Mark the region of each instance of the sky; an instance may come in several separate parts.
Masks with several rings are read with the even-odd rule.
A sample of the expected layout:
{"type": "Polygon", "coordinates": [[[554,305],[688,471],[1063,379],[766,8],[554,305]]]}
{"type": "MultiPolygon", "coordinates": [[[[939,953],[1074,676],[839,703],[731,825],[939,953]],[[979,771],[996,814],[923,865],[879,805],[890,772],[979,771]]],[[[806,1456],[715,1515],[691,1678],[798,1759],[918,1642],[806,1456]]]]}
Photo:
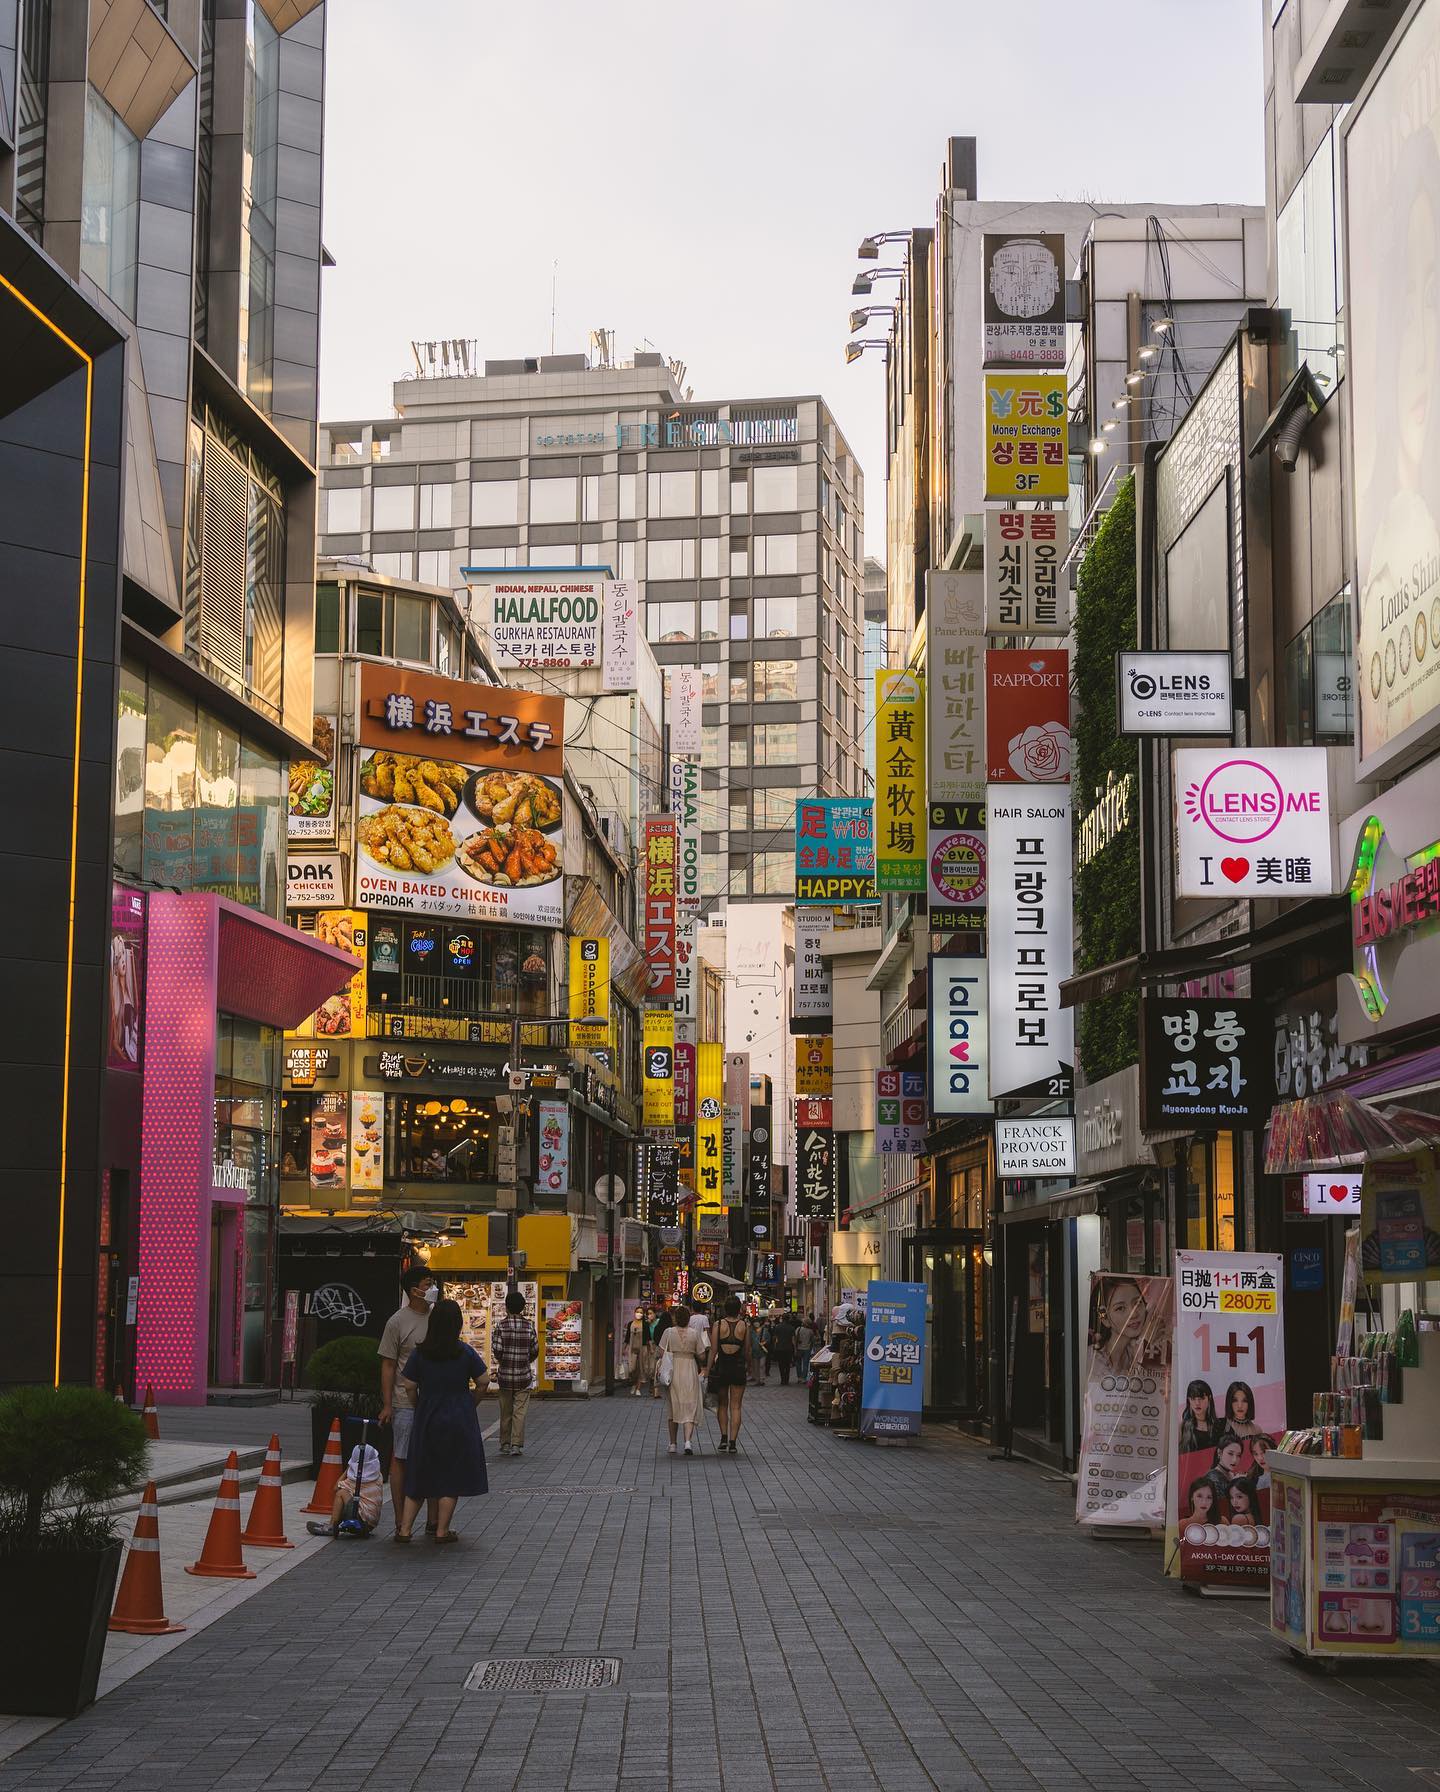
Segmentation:
{"type": "MultiPolygon", "coordinates": [[[[980,199],[1263,203],[1261,0],[890,0],[883,10],[857,0],[553,0],[339,0],[329,11],[323,239],[338,264],[323,276],[320,416],[330,421],[390,413],[392,382],[412,366],[411,339],[475,338],[481,360],[549,353],[559,353],[586,351],[593,328],[614,329],[617,359],[648,346],[685,363],[696,400],[821,393],[867,475],[867,551],[884,557],[884,396],[881,354],[843,363],[858,242],[869,233],[933,225],[947,137],[976,136],[980,199]]],[[[883,302],[895,283],[879,281],[872,302],[883,302]]]]}

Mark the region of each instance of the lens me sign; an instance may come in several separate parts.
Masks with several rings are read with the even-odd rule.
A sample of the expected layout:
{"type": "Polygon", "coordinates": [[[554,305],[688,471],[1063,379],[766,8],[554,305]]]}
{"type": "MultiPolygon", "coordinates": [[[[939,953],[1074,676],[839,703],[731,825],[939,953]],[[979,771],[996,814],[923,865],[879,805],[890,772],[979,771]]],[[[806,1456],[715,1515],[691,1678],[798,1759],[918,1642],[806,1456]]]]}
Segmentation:
{"type": "Polygon", "coordinates": [[[1119,732],[1123,735],[1230,735],[1233,729],[1232,656],[1222,652],[1122,652],[1117,655],[1117,677],[1119,732]]]}
{"type": "Polygon", "coordinates": [[[1178,749],[1172,758],[1178,844],[1178,893],[1186,897],[1272,897],[1332,894],[1332,836],[1326,751],[1313,748],[1273,749],[1178,749]]]}
{"type": "Polygon", "coordinates": [[[988,1091],[988,969],[978,959],[931,959],[932,976],[930,1022],[933,1110],[936,1115],[992,1112],[988,1091]]]}

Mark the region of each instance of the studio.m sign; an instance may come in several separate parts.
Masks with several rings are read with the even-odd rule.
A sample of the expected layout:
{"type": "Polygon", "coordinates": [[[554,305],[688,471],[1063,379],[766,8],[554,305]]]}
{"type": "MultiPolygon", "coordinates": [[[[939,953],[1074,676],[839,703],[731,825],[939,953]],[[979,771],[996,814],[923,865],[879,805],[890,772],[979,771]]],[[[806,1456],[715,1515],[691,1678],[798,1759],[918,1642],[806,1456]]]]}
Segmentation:
{"type": "Polygon", "coordinates": [[[1178,895],[1201,898],[1327,896],[1332,894],[1333,833],[1330,814],[1327,754],[1323,748],[1243,749],[1177,749],[1173,765],[1178,853],[1178,895]]]}

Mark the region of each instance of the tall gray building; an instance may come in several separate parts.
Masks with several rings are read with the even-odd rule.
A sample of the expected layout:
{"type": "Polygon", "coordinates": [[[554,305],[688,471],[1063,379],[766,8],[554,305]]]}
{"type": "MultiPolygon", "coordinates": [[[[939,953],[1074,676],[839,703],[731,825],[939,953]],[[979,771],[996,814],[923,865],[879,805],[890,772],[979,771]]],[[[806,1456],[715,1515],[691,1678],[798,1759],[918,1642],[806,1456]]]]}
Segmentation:
{"type": "Polygon", "coordinates": [[[484,372],[431,372],[430,345],[417,345],[421,375],[395,383],[393,416],[321,425],[322,552],[368,558],[377,571],[453,589],[464,585],[461,568],[604,568],[640,584],[648,638],[662,667],[698,664],[703,670],[705,889],[710,898],[784,898],[793,893],[793,811],[797,794],[858,794],[863,783],[863,474],[824,401],[814,396],[695,402],[680,388],[680,370],[652,352],[619,366],[576,354],[484,363],[484,372]]]}

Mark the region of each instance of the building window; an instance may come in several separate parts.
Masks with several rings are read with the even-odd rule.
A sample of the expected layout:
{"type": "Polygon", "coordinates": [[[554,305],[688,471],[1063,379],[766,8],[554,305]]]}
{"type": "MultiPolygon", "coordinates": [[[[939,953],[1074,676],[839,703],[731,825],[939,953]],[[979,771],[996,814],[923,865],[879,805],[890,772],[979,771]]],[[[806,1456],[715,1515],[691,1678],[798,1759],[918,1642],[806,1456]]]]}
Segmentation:
{"type": "Polygon", "coordinates": [[[692,540],[665,540],[652,537],[647,542],[647,577],[649,581],[691,579],[695,578],[696,556],[696,543],[692,540]]]}
{"type": "Polygon", "coordinates": [[[372,532],[411,531],[415,530],[416,487],[410,485],[376,486],[372,492],[372,532]]]}
{"type": "Polygon", "coordinates": [[[426,664],[432,661],[431,620],[432,605],[428,600],[397,593],[393,597],[393,658],[426,664]]]}
{"type": "Polygon", "coordinates": [[[568,543],[533,547],[529,550],[528,557],[529,564],[536,567],[572,567],[578,565],[581,557],[576,543],[568,543]]]}
{"type": "Polygon", "coordinates": [[[577,522],[577,480],[573,477],[531,479],[529,489],[529,520],[532,526],[577,522]]]}
{"type": "Polygon", "coordinates": [[[422,484],[419,489],[419,525],[421,529],[452,527],[452,507],[453,487],[448,484],[422,484]]]}
{"type": "Polygon", "coordinates": [[[323,533],[335,535],[361,533],[363,529],[363,487],[331,487],[324,492],[325,518],[323,533]]]}
{"type": "Polygon", "coordinates": [[[463,642],[460,630],[442,615],[437,620],[437,640],[436,669],[440,674],[457,678],[463,677],[463,642]]]}
{"type": "Polygon", "coordinates": [[[763,852],[756,855],[752,862],[752,894],[793,895],[795,891],[795,861],[793,851],[779,852],[763,852]]]}
{"type": "Polygon", "coordinates": [[[749,690],[748,667],[742,664],[731,669],[729,676],[729,701],[733,703],[749,703],[749,690]]]}
{"type": "Polygon", "coordinates": [[[279,35],[259,6],[247,9],[246,76],[244,95],[243,160],[239,286],[242,306],[239,339],[239,383],[253,403],[268,415],[273,403],[276,242],[278,200],[279,108],[279,35]]]}
{"type": "Polygon", "coordinates": [[[632,472],[619,474],[619,519],[624,520],[637,520],[643,513],[640,503],[642,488],[640,475],[632,472]]]}
{"type": "Polygon", "coordinates": [[[748,542],[743,538],[736,538],[731,540],[729,572],[732,578],[748,577],[749,567],[748,542]]]}
{"type": "Polygon", "coordinates": [[[796,791],[786,789],[762,788],[754,791],[756,828],[793,828],[796,802],[796,791]]]}
{"type": "Polygon", "coordinates": [[[756,513],[792,512],[798,509],[798,466],[755,467],[752,474],[753,490],[753,506],[756,513]]]}
{"type": "Polygon", "coordinates": [[[754,634],[757,639],[791,637],[798,635],[798,600],[793,597],[772,597],[754,599],[754,634]]]}
{"type": "MultiPolygon", "coordinates": [[[[798,700],[798,663],[795,659],[756,660],[753,666],[755,702],[798,700]]],[[[768,604],[778,600],[757,600],[762,604],[768,604]]]]}
{"type": "Polygon", "coordinates": [[[720,577],[720,557],[721,543],[719,537],[707,537],[701,539],[699,546],[700,550],[700,578],[715,579],[720,577]]]}
{"type": "Polygon", "coordinates": [[[351,432],[341,432],[337,431],[330,434],[330,457],[333,464],[350,465],[362,463],[366,458],[362,436],[351,432]]]}
{"type": "Polygon", "coordinates": [[[702,640],[719,640],[719,601],[711,599],[700,601],[700,624],[702,640]]]}
{"type": "Polygon", "coordinates": [[[720,728],[717,724],[705,723],[702,727],[702,763],[707,766],[718,766],[720,747],[720,728]]]}
{"type": "Polygon", "coordinates": [[[582,520],[588,522],[597,522],[601,520],[600,503],[600,477],[596,475],[585,475],[581,482],[582,508],[582,520]]]}
{"type": "Polygon", "coordinates": [[[702,470],[700,477],[701,505],[701,515],[712,516],[722,514],[722,474],[720,468],[702,470]]]}
{"type": "Polygon", "coordinates": [[[636,544],[633,540],[618,542],[618,578],[633,580],[636,576],[636,544]]]}
{"type": "Polygon", "coordinates": [[[794,574],[798,571],[799,551],[799,537],[792,534],[779,535],[756,535],[751,540],[752,568],[754,576],[777,576],[794,574]]]}
{"type": "Polygon", "coordinates": [[[1353,738],[1353,679],[1348,585],[1286,647],[1283,665],[1286,745],[1321,745],[1345,742],[1353,738]]]}
{"type": "Polygon", "coordinates": [[[81,270],[131,318],[135,309],[138,243],[140,150],[138,142],[115,111],[87,84],[84,152],[80,258],[81,270]]]}
{"type": "Polygon", "coordinates": [[[754,725],[753,732],[754,749],[753,763],[757,765],[798,765],[798,725],[794,722],[762,722],[754,725]]]}
{"type": "Polygon", "coordinates": [[[1291,313],[1292,368],[1305,362],[1322,393],[1330,393],[1339,378],[1339,336],[1336,322],[1340,303],[1339,262],[1337,254],[1335,132],[1327,132],[1276,220],[1277,304],[1291,313]]]}
{"type": "Polygon", "coordinates": [[[649,473],[648,478],[648,509],[651,518],[690,517],[696,514],[696,473],[692,471],[649,473]]]}
{"type": "Polygon", "coordinates": [[[661,643],[686,642],[695,640],[695,606],[692,602],[646,601],[646,627],[648,640],[661,643]]]}
{"type": "Polygon", "coordinates": [[[713,665],[700,667],[701,676],[702,702],[717,702],[721,700],[719,667],[713,665]]]}
{"type": "Polygon", "coordinates": [[[395,443],[398,438],[398,432],[377,430],[372,433],[371,452],[372,463],[392,456],[395,443]]]}
{"type": "Polygon", "coordinates": [[[417,556],[417,574],[418,582],[443,589],[452,589],[460,582],[458,576],[452,579],[452,556],[449,550],[421,550],[417,556]]]}
{"type": "Polygon", "coordinates": [[[744,728],[731,728],[728,745],[728,762],[731,767],[743,767],[749,765],[749,735],[744,728]]]}
{"type": "Polygon", "coordinates": [[[334,653],[340,652],[340,588],[337,583],[317,583],[315,613],[315,653],[334,653]]]}
{"type": "Polygon", "coordinates": [[[731,640],[740,640],[747,639],[749,634],[749,619],[743,600],[732,603],[729,621],[729,635],[731,640]]]}
{"type": "Polygon", "coordinates": [[[404,580],[415,579],[415,556],[413,552],[385,552],[370,554],[370,560],[373,571],[387,577],[404,580]]]}
{"type": "Polygon", "coordinates": [[[747,481],[743,473],[736,474],[732,472],[730,488],[730,510],[732,514],[745,514],[749,509],[747,481]]]}
{"type": "Polygon", "coordinates": [[[473,482],[471,486],[471,524],[475,527],[496,527],[517,525],[519,509],[519,482],[512,479],[473,482]]]}

